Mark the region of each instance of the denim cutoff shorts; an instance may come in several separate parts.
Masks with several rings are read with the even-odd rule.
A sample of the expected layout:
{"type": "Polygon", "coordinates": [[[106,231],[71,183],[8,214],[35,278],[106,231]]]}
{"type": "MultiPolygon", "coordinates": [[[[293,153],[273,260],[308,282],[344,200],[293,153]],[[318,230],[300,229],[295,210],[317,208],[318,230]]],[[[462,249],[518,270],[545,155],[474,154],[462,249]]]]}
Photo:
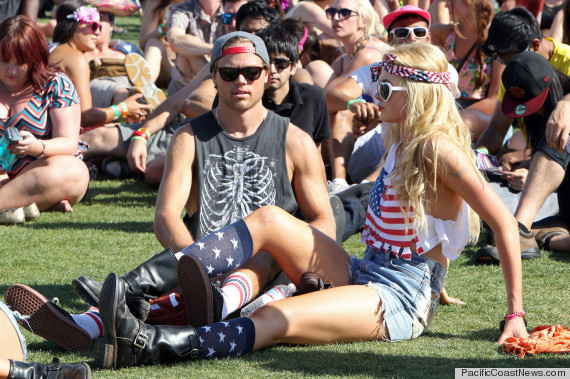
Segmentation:
{"type": "Polygon", "coordinates": [[[0,310],[4,311],[5,315],[6,314],[13,325],[16,331],[19,338],[24,357],[24,361],[26,360],[27,356],[27,348],[26,341],[19,328],[19,326],[16,320],[17,317],[19,319],[21,316],[18,314],[9,309],[9,308],[6,304],[1,301],[0,302],[0,310]]]}
{"type": "Polygon", "coordinates": [[[350,260],[351,278],[351,284],[369,286],[375,289],[379,295],[382,302],[382,314],[384,322],[384,330],[388,331],[390,341],[400,341],[418,337],[427,329],[434,315],[439,302],[439,298],[448,270],[438,262],[430,258],[413,253],[411,260],[402,259],[398,256],[378,250],[372,247],[368,247],[362,260],[353,255],[350,260]]]}

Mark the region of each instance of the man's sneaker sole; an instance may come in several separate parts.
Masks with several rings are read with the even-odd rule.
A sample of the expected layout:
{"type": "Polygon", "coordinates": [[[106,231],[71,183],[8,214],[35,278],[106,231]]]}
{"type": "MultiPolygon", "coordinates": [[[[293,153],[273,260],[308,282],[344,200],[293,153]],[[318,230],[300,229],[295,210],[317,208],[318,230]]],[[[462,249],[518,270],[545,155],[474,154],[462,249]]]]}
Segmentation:
{"type": "Polygon", "coordinates": [[[194,327],[198,327],[210,324],[214,322],[213,301],[213,297],[211,283],[202,262],[196,257],[192,255],[185,255],[179,260],[178,271],[178,280],[186,303],[188,319],[188,324],[194,327]]]}
{"type": "Polygon", "coordinates": [[[22,316],[30,316],[18,322],[27,330],[55,343],[64,349],[70,351],[87,351],[91,349],[92,344],[92,340],[89,334],[70,318],[64,314],[53,304],[48,301],[43,295],[29,287],[20,284],[16,284],[9,287],[6,292],[5,297],[6,304],[10,306],[13,311],[17,311],[22,316]]]}

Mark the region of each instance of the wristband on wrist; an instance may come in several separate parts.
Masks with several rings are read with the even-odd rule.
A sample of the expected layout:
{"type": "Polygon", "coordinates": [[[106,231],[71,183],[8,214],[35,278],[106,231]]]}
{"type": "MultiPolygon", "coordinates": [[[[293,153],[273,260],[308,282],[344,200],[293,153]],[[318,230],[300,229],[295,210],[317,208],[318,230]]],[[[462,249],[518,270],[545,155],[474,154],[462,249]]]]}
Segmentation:
{"type": "Polygon", "coordinates": [[[157,29],[158,33],[162,36],[166,36],[167,32],[166,27],[165,29],[166,23],[163,23],[159,25],[157,29]]]}
{"type": "Polygon", "coordinates": [[[518,317],[524,318],[525,314],[525,313],[524,309],[520,310],[522,311],[509,313],[503,318],[506,320],[510,320],[514,319],[518,317]]]}
{"type": "Polygon", "coordinates": [[[489,154],[489,150],[488,149],[484,147],[479,147],[481,148],[478,148],[475,150],[485,154],[489,154]]]}
{"type": "Polygon", "coordinates": [[[145,133],[145,134],[148,140],[149,137],[150,139],[150,131],[146,128],[142,127],[137,130],[139,132],[145,133]]]}
{"type": "Polygon", "coordinates": [[[112,108],[114,112],[114,116],[113,121],[119,119],[120,115],[119,107],[116,105],[112,105],[111,108],[112,108]]]}
{"type": "Polygon", "coordinates": [[[144,138],[144,137],[137,135],[131,137],[131,140],[140,140],[144,142],[145,144],[147,143],[147,139],[144,138]]]}
{"type": "Polygon", "coordinates": [[[40,155],[36,157],[38,159],[43,158],[45,153],[46,148],[46,144],[45,143],[42,139],[38,139],[38,140],[42,145],[42,151],[40,155]]]}
{"type": "Polygon", "coordinates": [[[366,101],[364,99],[360,98],[356,99],[355,99],[348,101],[347,106],[347,110],[350,110],[350,106],[354,103],[357,102],[366,103],[366,101]]]}
{"type": "Polygon", "coordinates": [[[125,102],[121,102],[119,105],[119,108],[120,106],[122,111],[121,118],[126,119],[126,118],[128,115],[128,110],[127,106],[125,102]]]}

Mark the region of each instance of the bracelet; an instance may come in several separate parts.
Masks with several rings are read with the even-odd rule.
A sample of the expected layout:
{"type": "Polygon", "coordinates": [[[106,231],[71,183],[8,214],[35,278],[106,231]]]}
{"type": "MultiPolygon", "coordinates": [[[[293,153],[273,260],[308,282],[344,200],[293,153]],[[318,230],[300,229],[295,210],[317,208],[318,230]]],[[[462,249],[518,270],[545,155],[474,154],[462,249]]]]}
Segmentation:
{"type": "Polygon", "coordinates": [[[358,102],[362,103],[366,103],[366,101],[364,99],[360,98],[356,99],[355,99],[348,101],[347,106],[347,110],[350,110],[350,107],[353,103],[358,102]]]}
{"type": "Polygon", "coordinates": [[[119,108],[117,105],[112,105],[111,108],[112,108],[114,112],[114,116],[113,121],[119,119],[120,115],[119,108]]]}
{"type": "Polygon", "coordinates": [[[133,137],[136,136],[142,138],[146,141],[148,140],[149,136],[146,131],[141,131],[140,129],[135,131],[134,131],[132,135],[133,137]]]}
{"type": "Polygon", "coordinates": [[[163,23],[159,25],[157,29],[158,33],[163,37],[167,35],[167,31],[165,27],[166,25],[166,23],[163,23]]]}
{"type": "Polygon", "coordinates": [[[489,154],[489,150],[488,149],[484,147],[479,147],[481,148],[478,148],[475,150],[485,154],[489,154]]]}
{"type": "Polygon", "coordinates": [[[125,102],[121,102],[118,106],[122,108],[122,111],[121,118],[126,119],[126,118],[128,115],[128,110],[127,106],[125,102]]]}
{"type": "Polygon", "coordinates": [[[42,139],[38,139],[38,140],[42,145],[42,151],[40,155],[35,158],[38,159],[45,157],[44,156],[46,148],[46,144],[45,143],[42,139]]]}
{"type": "Polygon", "coordinates": [[[145,134],[148,140],[149,137],[150,139],[150,131],[146,128],[142,127],[137,130],[139,132],[145,133],[145,134]]]}
{"type": "Polygon", "coordinates": [[[509,313],[503,318],[506,320],[510,320],[514,319],[518,317],[520,317],[524,318],[525,314],[525,312],[523,308],[522,310],[518,312],[509,313]]]}
{"type": "Polygon", "coordinates": [[[139,140],[144,141],[145,145],[147,143],[147,139],[146,139],[143,137],[136,135],[131,137],[131,140],[139,140]]]}

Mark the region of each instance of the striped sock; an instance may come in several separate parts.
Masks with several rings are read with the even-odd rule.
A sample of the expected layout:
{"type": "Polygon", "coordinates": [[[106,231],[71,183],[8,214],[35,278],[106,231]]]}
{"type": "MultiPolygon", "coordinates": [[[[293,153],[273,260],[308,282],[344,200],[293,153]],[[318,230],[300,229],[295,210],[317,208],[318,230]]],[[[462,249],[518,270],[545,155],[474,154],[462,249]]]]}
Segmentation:
{"type": "Polygon", "coordinates": [[[104,331],[98,308],[91,307],[88,311],[82,314],[78,315],[71,315],[74,321],[83,329],[88,332],[92,339],[95,339],[103,336],[104,331]]]}
{"type": "Polygon", "coordinates": [[[240,272],[236,272],[228,277],[224,282],[221,290],[224,300],[221,318],[222,321],[231,313],[238,309],[251,300],[252,296],[252,283],[248,276],[240,272]]]}

